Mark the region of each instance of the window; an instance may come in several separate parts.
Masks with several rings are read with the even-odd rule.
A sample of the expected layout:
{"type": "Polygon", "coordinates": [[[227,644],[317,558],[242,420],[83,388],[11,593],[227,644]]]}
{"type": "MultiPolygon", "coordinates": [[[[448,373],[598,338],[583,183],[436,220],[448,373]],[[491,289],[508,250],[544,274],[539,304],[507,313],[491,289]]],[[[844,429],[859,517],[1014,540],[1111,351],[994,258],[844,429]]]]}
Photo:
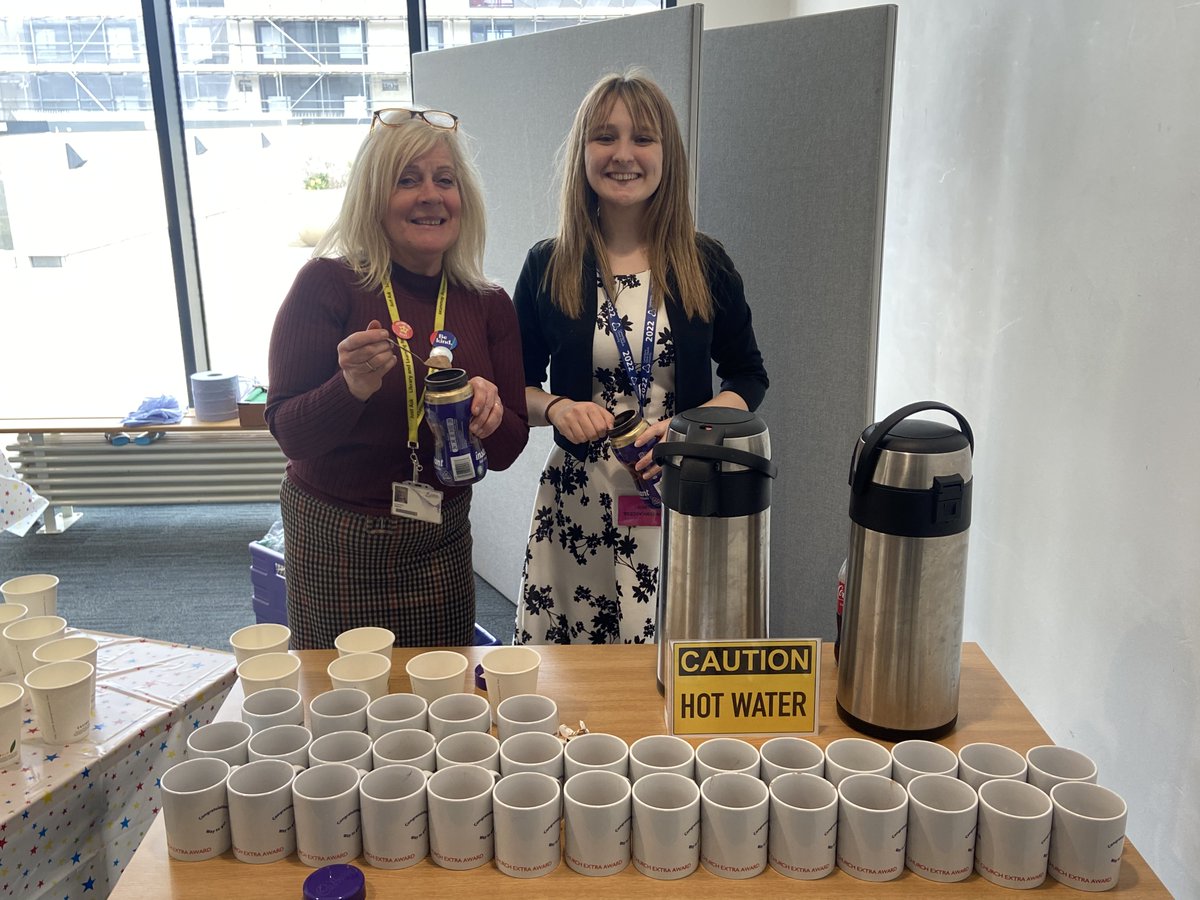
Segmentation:
{"type": "Polygon", "coordinates": [[[439,20],[427,21],[426,28],[426,33],[427,49],[434,50],[443,48],[443,22],[439,20]]]}
{"type": "Polygon", "coordinates": [[[478,21],[471,21],[471,43],[475,43],[496,40],[514,36],[515,27],[513,20],[503,20],[487,19],[478,21]]]}

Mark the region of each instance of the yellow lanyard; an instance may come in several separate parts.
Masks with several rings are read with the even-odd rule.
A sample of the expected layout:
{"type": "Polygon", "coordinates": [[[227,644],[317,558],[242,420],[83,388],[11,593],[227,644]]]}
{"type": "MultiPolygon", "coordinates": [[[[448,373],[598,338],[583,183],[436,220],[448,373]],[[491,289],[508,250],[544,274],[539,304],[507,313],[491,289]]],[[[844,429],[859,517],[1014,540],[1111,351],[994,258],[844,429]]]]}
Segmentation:
{"type": "MultiPolygon", "coordinates": [[[[389,279],[383,283],[383,291],[390,315],[404,370],[406,389],[406,402],[408,446],[413,467],[413,482],[419,481],[418,475],[421,469],[417,457],[419,425],[424,415],[424,388],[419,397],[416,390],[415,373],[411,350],[406,339],[396,334],[395,324],[401,322],[393,289],[389,279]]],[[[434,324],[434,332],[443,331],[447,296],[447,279],[443,272],[436,304],[434,324]]]]}

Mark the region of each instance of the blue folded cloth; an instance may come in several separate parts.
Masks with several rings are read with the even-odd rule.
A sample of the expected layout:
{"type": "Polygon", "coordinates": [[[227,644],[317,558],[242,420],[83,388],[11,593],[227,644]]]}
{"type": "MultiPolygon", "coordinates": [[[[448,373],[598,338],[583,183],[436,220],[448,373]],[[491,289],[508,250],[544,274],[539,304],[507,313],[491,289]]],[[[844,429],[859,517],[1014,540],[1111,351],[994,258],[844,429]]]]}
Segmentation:
{"type": "Polygon", "coordinates": [[[123,425],[167,424],[176,424],[182,420],[184,412],[176,398],[170,395],[146,398],[138,409],[132,412],[122,421],[123,425]]]}

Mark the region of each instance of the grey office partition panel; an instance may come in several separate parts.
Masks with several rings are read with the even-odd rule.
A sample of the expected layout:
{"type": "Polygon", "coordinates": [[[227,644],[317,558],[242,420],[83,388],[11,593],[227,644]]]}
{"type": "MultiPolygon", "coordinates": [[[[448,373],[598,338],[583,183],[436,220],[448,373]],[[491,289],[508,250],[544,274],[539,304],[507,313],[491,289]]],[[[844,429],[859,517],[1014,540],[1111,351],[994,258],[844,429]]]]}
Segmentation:
{"type": "MultiPolygon", "coordinates": [[[[487,274],[511,292],[529,247],[552,234],[557,222],[556,156],[584,93],[600,76],[636,65],[646,68],[671,99],[690,149],[695,149],[701,7],[691,6],[497,41],[418,54],[413,57],[414,100],[423,105],[459,114],[462,128],[474,139],[488,203],[487,274]]],[[[533,429],[527,450],[509,471],[489,474],[474,490],[472,517],[475,571],[516,602],[537,481],[552,443],[549,428],[533,429]]]]}
{"type": "Polygon", "coordinates": [[[773,456],[780,467],[772,496],[770,590],[772,635],[834,636],[836,576],[848,541],[848,472],[853,442],[872,418],[887,149],[896,7],[881,6],[705,32],[702,50],[697,218],[700,228],[723,242],[742,275],[772,385],[760,413],[770,428],[773,456]]]}

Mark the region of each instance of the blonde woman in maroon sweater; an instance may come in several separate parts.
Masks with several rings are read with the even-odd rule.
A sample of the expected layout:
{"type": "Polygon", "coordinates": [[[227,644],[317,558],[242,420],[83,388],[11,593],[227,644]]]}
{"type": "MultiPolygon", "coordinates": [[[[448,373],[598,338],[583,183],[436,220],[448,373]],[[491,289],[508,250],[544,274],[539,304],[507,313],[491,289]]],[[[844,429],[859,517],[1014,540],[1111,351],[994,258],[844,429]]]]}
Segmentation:
{"type": "Polygon", "coordinates": [[[473,391],[470,431],[481,440],[490,470],[507,469],[526,445],[528,429],[518,325],[509,295],[483,276],[484,206],[478,175],[464,149],[456,116],[429,110],[397,109],[377,111],[353,165],[341,213],[298,275],[278,313],[270,342],[267,423],[289,461],[281,493],[289,619],[294,649],[329,648],[340,631],[368,625],[390,628],[401,646],[471,645],[476,611],[468,515],[472,488],[442,485],[433,465],[434,437],[422,413],[422,390],[435,335],[452,344],[453,366],[467,370],[473,391]]]}

